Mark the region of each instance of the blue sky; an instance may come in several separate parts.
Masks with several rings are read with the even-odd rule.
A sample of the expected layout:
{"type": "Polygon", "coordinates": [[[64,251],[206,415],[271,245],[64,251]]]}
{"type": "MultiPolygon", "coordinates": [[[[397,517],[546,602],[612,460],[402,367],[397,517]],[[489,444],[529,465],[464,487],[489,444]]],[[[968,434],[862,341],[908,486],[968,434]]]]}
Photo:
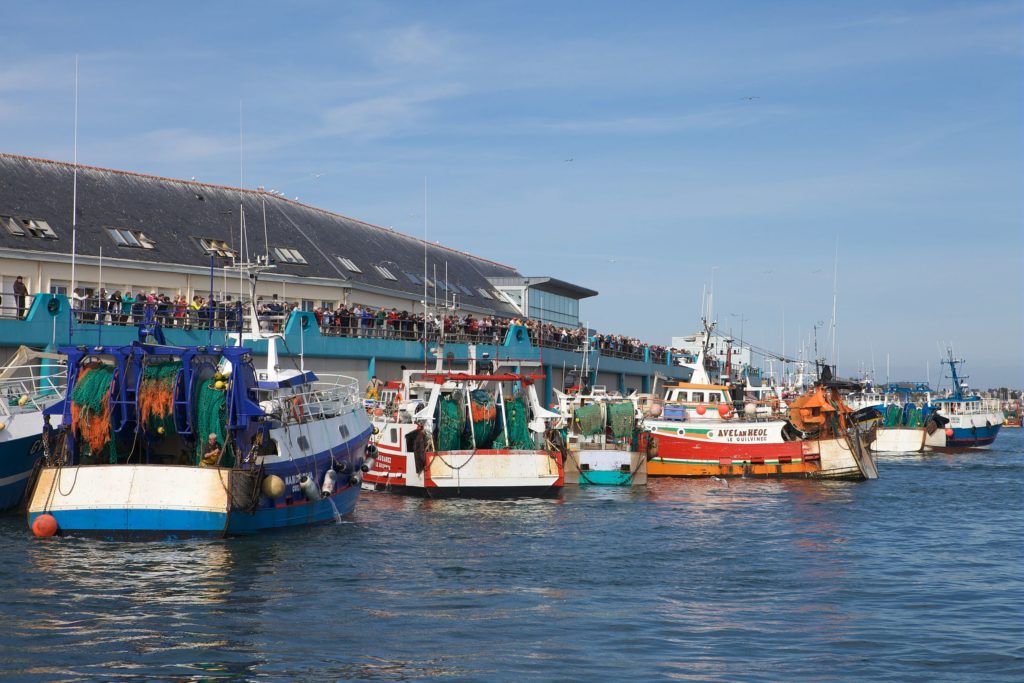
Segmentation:
{"type": "Polygon", "coordinates": [[[838,361],[844,374],[874,365],[881,379],[888,353],[892,378],[923,379],[928,362],[935,382],[938,340],[954,342],[977,386],[1024,385],[1022,330],[1024,242],[1024,6],[1019,2],[445,2],[308,2],[7,3],[1,14],[9,37],[0,47],[0,151],[65,160],[72,158],[74,55],[80,55],[79,158],[82,163],[247,187],[264,186],[334,211],[421,236],[425,178],[428,238],[515,266],[526,274],[558,276],[602,292],[581,307],[592,327],[661,342],[698,328],[702,287],[714,276],[718,323],[760,346],[781,350],[791,353],[816,323],[831,317],[833,258],[839,244],[838,361]],[[245,139],[239,156],[239,104],[245,139]]]}

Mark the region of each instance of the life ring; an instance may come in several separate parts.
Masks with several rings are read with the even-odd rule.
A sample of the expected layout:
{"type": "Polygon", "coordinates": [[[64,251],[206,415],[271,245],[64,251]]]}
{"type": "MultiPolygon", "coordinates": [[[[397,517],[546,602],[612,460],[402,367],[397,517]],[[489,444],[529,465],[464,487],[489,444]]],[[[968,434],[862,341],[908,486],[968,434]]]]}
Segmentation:
{"type": "Polygon", "coordinates": [[[291,403],[291,412],[293,417],[296,422],[303,422],[305,416],[303,400],[301,396],[295,396],[291,403]]]}

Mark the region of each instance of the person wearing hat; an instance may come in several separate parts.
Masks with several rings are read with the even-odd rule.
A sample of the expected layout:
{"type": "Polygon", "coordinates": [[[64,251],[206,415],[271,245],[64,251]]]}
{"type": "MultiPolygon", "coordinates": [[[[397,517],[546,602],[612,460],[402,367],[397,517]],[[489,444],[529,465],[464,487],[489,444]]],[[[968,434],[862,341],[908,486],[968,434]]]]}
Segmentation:
{"type": "Polygon", "coordinates": [[[207,441],[204,445],[201,466],[206,467],[214,467],[218,465],[221,456],[222,450],[215,433],[210,433],[207,441]]]}

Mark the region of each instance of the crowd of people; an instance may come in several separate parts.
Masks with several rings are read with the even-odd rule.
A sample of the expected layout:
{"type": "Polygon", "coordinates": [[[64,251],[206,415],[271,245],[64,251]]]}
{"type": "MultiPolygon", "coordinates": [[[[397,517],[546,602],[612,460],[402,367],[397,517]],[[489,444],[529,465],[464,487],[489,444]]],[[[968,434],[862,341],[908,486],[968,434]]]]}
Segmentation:
{"type": "MultiPolygon", "coordinates": [[[[587,345],[587,330],[582,327],[570,327],[536,320],[474,315],[470,312],[426,318],[421,313],[355,304],[333,308],[314,308],[312,312],[323,336],[393,339],[415,341],[437,336],[442,328],[448,341],[468,343],[502,343],[511,325],[519,324],[525,327],[533,345],[570,351],[582,351],[587,345]]],[[[89,298],[81,290],[77,290],[72,298],[78,321],[126,325],[143,321],[147,308],[152,309],[155,320],[169,327],[237,329],[243,306],[228,295],[223,302],[195,295],[190,302],[183,296],[117,290],[109,294],[104,290],[89,298]]],[[[590,335],[589,346],[607,356],[664,363],[670,351],[667,347],[645,343],[634,337],[596,332],[590,335]]],[[[299,308],[299,304],[275,298],[256,300],[256,313],[263,330],[281,331],[290,314],[299,308]]]]}

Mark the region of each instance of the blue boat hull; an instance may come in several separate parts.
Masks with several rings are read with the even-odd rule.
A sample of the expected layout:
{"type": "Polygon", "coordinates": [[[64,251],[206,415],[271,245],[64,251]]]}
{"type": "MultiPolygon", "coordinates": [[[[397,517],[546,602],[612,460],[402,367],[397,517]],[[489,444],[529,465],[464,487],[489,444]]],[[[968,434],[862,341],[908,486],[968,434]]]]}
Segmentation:
{"type": "Polygon", "coordinates": [[[39,439],[38,435],[34,435],[0,442],[0,511],[10,510],[18,506],[22,500],[33,469],[41,456],[41,452],[32,453],[32,449],[39,439]]]}
{"type": "MultiPolygon", "coordinates": [[[[327,523],[353,511],[361,488],[350,474],[358,471],[371,431],[367,430],[332,449],[304,458],[268,464],[262,469],[265,475],[277,475],[287,482],[296,480],[299,472],[315,478],[319,472],[317,491],[325,473],[336,463],[345,463],[347,474],[339,475],[334,493],[329,497],[309,500],[293,485],[287,485],[285,494],[274,500],[260,494],[253,509],[232,509],[229,487],[230,473],[222,470],[184,467],[135,466],[145,472],[162,471],[169,481],[163,488],[205,484],[208,492],[212,475],[213,491],[221,495],[216,500],[206,497],[201,504],[158,507],[141,506],[123,490],[115,488],[121,501],[130,499],[131,505],[119,505],[107,495],[102,499],[110,504],[81,504],[56,492],[68,491],[68,495],[73,495],[75,481],[80,490],[96,485],[88,480],[96,478],[103,483],[117,481],[117,469],[129,466],[88,466],[61,473],[50,468],[44,469],[29,506],[28,523],[30,528],[40,514],[50,514],[56,519],[60,535],[88,536],[114,540],[173,539],[248,535],[276,529],[327,523]],[[227,478],[218,480],[218,470],[227,478]]],[[[143,486],[136,479],[132,479],[130,489],[143,486]]],[[[141,471],[134,477],[144,478],[141,471]]]]}
{"type": "Polygon", "coordinates": [[[946,448],[980,448],[990,446],[994,441],[999,431],[1001,425],[997,424],[983,427],[965,428],[953,428],[953,435],[947,437],[946,448]]]}

